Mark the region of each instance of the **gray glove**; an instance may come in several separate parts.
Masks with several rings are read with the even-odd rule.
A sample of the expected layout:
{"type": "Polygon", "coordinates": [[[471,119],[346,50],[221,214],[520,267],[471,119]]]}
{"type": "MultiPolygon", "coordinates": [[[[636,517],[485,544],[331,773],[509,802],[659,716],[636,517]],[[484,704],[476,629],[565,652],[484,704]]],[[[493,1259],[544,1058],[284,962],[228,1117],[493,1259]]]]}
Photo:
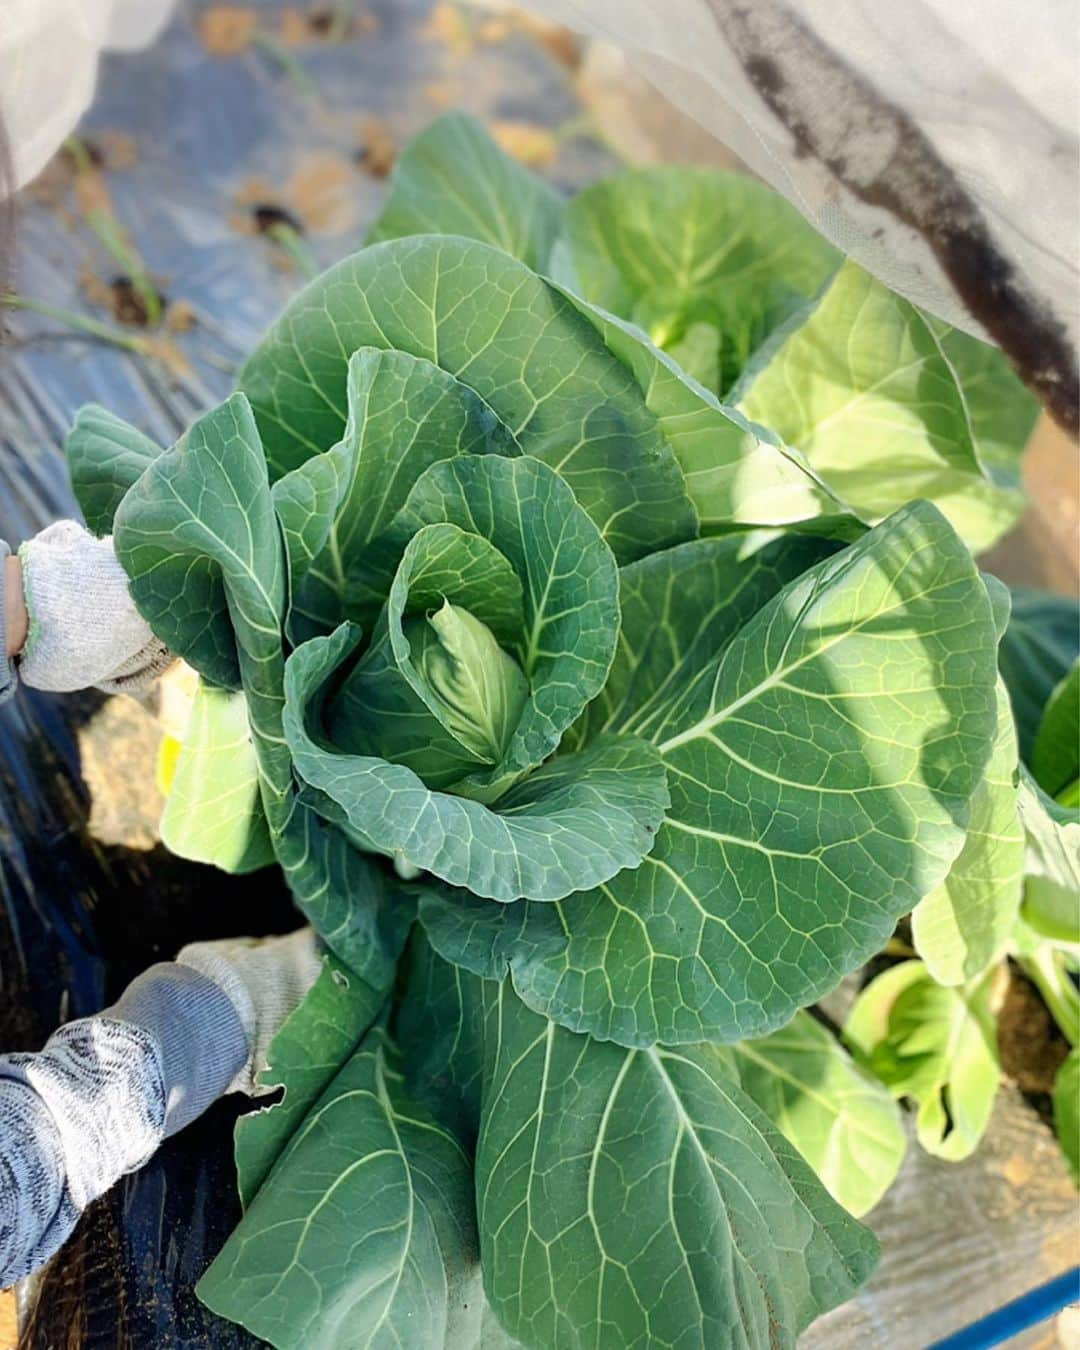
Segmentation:
{"type": "Polygon", "coordinates": [[[181,950],[176,960],[208,977],[226,994],[240,1018],[250,1049],[249,1057],[226,1091],[240,1091],[255,1097],[275,1090],[272,1085],[259,1085],[258,1078],[266,1068],[270,1043],[288,1016],[294,1012],[319,975],[321,964],[312,928],[306,927],[284,937],[257,939],[244,938],[191,944],[181,950]]]}
{"type": "Polygon", "coordinates": [[[173,662],[173,655],[153,634],[132,603],[127,578],[115,555],[111,537],[96,539],[78,523],[70,520],[55,522],[21,547],[20,554],[30,633],[18,660],[19,675],[27,685],[42,690],[64,692],[96,687],[107,692],[136,692],[146,687],[173,662]]]}
{"type": "Polygon", "coordinates": [[[196,943],[180,953],[179,962],[155,965],[130,984],[118,1002],[98,1015],[65,1025],[51,1037],[42,1053],[0,1055],[0,1285],[6,1287],[43,1263],[69,1235],[82,1209],[123,1175],[144,1164],[163,1140],[196,1118],[226,1090],[250,1090],[275,1033],[300,1002],[321,969],[310,928],[280,939],[196,943]]]}

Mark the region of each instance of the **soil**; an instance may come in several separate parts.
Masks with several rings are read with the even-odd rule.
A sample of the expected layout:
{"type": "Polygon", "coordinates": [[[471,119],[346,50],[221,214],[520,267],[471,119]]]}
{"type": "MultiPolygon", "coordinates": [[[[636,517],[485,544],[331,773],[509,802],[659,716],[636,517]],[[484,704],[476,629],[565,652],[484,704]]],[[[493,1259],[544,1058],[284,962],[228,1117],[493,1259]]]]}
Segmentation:
{"type": "Polygon", "coordinates": [[[583,42],[571,29],[559,24],[552,23],[525,13],[516,15],[519,26],[530,36],[537,40],[558,63],[569,70],[577,70],[583,60],[583,42]]]}
{"type": "Polygon", "coordinates": [[[73,180],[75,202],[82,215],[89,216],[95,213],[112,214],[112,202],[103,173],[97,169],[87,169],[77,173],[73,180]]]}
{"type": "Polygon", "coordinates": [[[93,209],[112,209],[103,173],[128,171],[138,163],[138,146],[133,136],[119,131],[103,131],[95,136],[81,138],[81,151],[77,153],[70,145],[63,146],[25,190],[32,199],[60,211],[69,218],[68,222],[73,228],[75,221],[64,208],[70,193],[74,190],[77,204],[84,214],[93,209]]]}
{"type": "Polygon", "coordinates": [[[1018,968],[1010,963],[1008,982],[998,1014],[998,1041],[1002,1069],[1044,1119],[1051,1119],[1050,1097],[1057,1072],[1069,1052],[1069,1045],[1058,1029],[1037,990],[1018,968]]]}
{"type": "MultiPolygon", "coordinates": [[[[125,326],[146,329],[149,325],[149,316],[144,299],[129,276],[121,274],[105,281],[88,267],[81,270],[79,281],[83,293],[90,302],[107,311],[116,321],[125,326]]],[[[188,331],[194,322],[193,311],[184,301],[171,302],[159,286],[156,290],[161,314],[165,315],[165,326],[172,332],[188,331]],[[175,320],[171,317],[176,310],[175,320]]]]}
{"type": "Polygon", "coordinates": [[[979,560],[982,566],[1014,585],[1025,585],[1048,589],[1061,594],[1076,595],[1080,589],[1080,552],[1076,546],[1080,531],[1080,463],[1076,443],[1044,414],[1037,424],[1023,459],[1023,482],[1030,504],[1017,529],[979,560]]]}
{"type": "Polygon", "coordinates": [[[580,68],[576,73],[575,88],[585,109],[609,144],[630,164],[679,163],[726,169],[738,168],[741,163],[735,154],[660,94],[631,64],[625,54],[613,45],[595,42],[586,48],[580,68]]]}
{"type": "Polygon", "coordinates": [[[158,822],[165,803],[147,766],[155,766],[162,735],[156,716],[150,708],[130,698],[111,698],[77,730],[83,778],[91,798],[87,832],[101,844],[122,846],[137,850],[150,850],[159,843],[158,822]]]}
{"type": "Polygon", "coordinates": [[[392,170],[396,161],[398,150],[396,141],[385,121],[377,118],[367,118],[360,125],[361,144],[355,153],[356,162],[372,177],[378,179],[386,178],[392,170]]]}
{"type": "Polygon", "coordinates": [[[301,235],[304,233],[304,227],[300,220],[285,208],[269,202],[260,202],[251,207],[251,217],[255,232],[261,234],[269,234],[275,229],[283,226],[301,235]]]}
{"type": "Polygon", "coordinates": [[[581,63],[583,46],[582,41],[572,30],[564,26],[521,11],[513,11],[496,15],[481,22],[475,31],[478,41],[490,44],[499,44],[521,34],[532,40],[543,49],[560,65],[569,70],[576,70],[581,63]]]}
{"type": "Polygon", "coordinates": [[[495,140],[504,151],[529,168],[540,169],[547,167],[553,162],[558,148],[557,140],[551,130],[536,124],[519,120],[497,120],[488,123],[488,129],[495,140]]]}
{"type": "Polygon", "coordinates": [[[303,18],[307,29],[314,37],[327,38],[332,36],[336,30],[343,36],[347,35],[351,24],[351,20],[341,21],[331,8],[309,11],[303,18]]]}
{"type": "Polygon", "coordinates": [[[340,234],[354,227],[357,219],[357,207],[350,194],[350,188],[353,181],[353,169],[347,159],[331,151],[305,154],[286,183],[285,200],[292,204],[311,232],[340,234]]]}
{"type": "MultiPolygon", "coordinates": [[[[145,328],[150,324],[150,316],[144,298],[139,292],[131,278],[125,275],[117,275],[108,284],[109,309],[119,323],[132,327],[145,328]]],[[[168,303],[167,299],[161,291],[157,290],[160,312],[164,312],[168,303]]]]}
{"type": "Polygon", "coordinates": [[[581,63],[583,50],[582,40],[566,26],[517,10],[511,10],[479,18],[470,7],[441,0],[433,6],[422,32],[423,36],[442,45],[452,61],[468,57],[478,44],[498,45],[520,36],[540,47],[558,64],[568,70],[575,71],[581,63]]]}
{"type": "Polygon", "coordinates": [[[442,79],[426,82],[421,89],[426,101],[433,110],[443,111],[461,100],[463,93],[463,85],[459,80],[442,79]]]}
{"type": "Polygon", "coordinates": [[[356,225],[356,204],[349,192],[356,171],[346,157],[330,152],[317,152],[300,156],[294,170],[284,183],[273,184],[261,177],[248,177],[235,197],[236,210],[229,219],[232,227],[243,234],[266,234],[276,225],[287,225],[298,233],[344,233],[356,225]]]}
{"type": "Polygon", "coordinates": [[[188,333],[197,326],[198,320],[196,310],[190,302],[182,299],[177,299],[169,303],[165,315],[165,327],[171,333],[188,333]]]}
{"type": "Polygon", "coordinates": [[[17,1311],[14,1291],[0,1292],[0,1350],[15,1350],[17,1338],[17,1311]]]}
{"type": "Polygon", "coordinates": [[[441,45],[452,60],[460,60],[470,55],[474,46],[474,36],[469,18],[461,7],[446,0],[440,0],[432,8],[429,16],[421,31],[421,36],[441,45]]]}
{"type": "Polygon", "coordinates": [[[361,11],[350,16],[337,15],[331,6],[322,5],[306,10],[287,8],[281,11],[279,22],[279,37],[282,44],[290,48],[300,48],[316,44],[340,42],[356,37],[371,36],[378,32],[381,26],[378,15],[369,11],[361,11]]]}
{"type": "Polygon", "coordinates": [[[198,24],[199,35],[205,49],[209,54],[220,57],[228,57],[240,55],[250,47],[258,28],[258,16],[256,10],[241,6],[221,5],[206,9],[199,17],[198,24]]]}
{"type": "Polygon", "coordinates": [[[132,168],[138,163],[138,144],[132,135],[117,131],[107,131],[99,134],[94,143],[94,148],[100,157],[98,166],[110,171],[122,172],[132,168]]]}

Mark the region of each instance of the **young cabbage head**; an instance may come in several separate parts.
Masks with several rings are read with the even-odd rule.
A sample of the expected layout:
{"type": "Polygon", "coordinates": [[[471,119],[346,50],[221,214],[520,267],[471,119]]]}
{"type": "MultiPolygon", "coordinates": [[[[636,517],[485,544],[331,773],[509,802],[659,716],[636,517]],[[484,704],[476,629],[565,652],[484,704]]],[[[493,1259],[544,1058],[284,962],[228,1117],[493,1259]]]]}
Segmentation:
{"type": "Polygon", "coordinates": [[[430,789],[459,791],[468,776],[490,770],[502,762],[529,698],[529,683],[515,660],[501,646],[489,627],[468,610],[445,599],[438,611],[404,617],[396,652],[384,615],[368,649],[332,701],[327,719],[331,742],[340,750],[372,756],[412,768],[430,789]]]}
{"type": "Polygon", "coordinates": [[[516,661],[500,647],[490,628],[467,610],[445,599],[441,608],[424,619],[406,625],[414,666],[434,704],[440,720],[466,750],[485,763],[498,764],[502,759],[521,716],[529,691],[528,682],[516,661]]]}

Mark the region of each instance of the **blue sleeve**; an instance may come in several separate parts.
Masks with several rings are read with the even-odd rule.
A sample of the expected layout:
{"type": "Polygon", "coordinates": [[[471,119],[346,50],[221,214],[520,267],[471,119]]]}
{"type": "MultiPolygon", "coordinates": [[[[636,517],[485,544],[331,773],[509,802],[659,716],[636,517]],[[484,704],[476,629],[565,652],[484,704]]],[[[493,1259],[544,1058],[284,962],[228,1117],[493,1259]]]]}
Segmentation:
{"type": "Polygon", "coordinates": [[[152,967],[134,982],[112,1009],[62,1027],[39,1053],[0,1056],[0,1288],[9,1286],[43,1264],[66,1240],[86,1204],[109,1189],[120,1176],[146,1163],[163,1139],[196,1118],[224,1092],[247,1058],[248,1046],[241,1022],[227,995],[211,980],[188,967],[167,963],[152,967]]]}

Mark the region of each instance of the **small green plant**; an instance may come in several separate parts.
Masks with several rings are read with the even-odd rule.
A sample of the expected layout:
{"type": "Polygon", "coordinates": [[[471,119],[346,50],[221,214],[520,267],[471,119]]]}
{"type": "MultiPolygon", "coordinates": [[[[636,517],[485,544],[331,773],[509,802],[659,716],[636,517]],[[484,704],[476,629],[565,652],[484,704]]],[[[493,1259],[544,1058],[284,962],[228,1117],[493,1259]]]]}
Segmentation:
{"type": "Polygon", "coordinates": [[[865,1066],[896,1095],[917,1105],[917,1139],[923,1148],[950,1161],[965,1158],[977,1147],[989,1122],[1000,1079],[996,1011],[1005,976],[1004,961],[1010,957],[1038,989],[1068,1050],[1054,1083],[1053,1112],[1061,1145],[1074,1176],[1078,1175],[1077,1075],[1080,1062],[1080,997],[1076,980],[1080,948],[1080,817],[1075,809],[1080,743],[1076,606],[1063,599],[1018,591],[1002,648],[1002,666],[1015,707],[1038,706],[1050,679],[1060,675],[1036,727],[1025,737],[1023,720],[1018,722],[1030,766],[1018,763],[1017,736],[1003,680],[998,693],[1004,710],[985,782],[974,799],[968,838],[946,881],[917,905],[910,924],[918,957],[895,966],[873,980],[861,994],[844,1029],[845,1038],[865,1066]]]}
{"type": "MultiPolygon", "coordinates": [[[[68,445],[74,483],[91,526],[112,529],[140,611],[201,676],[162,829],[171,848],[237,871],[276,862],[330,952],[323,977],[275,1042],[268,1081],[286,1085],[282,1103],[241,1121],[236,1146],[244,1219],[199,1286],[209,1306],[278,1346],[559,1347],[790,1345],[815,1316],[851,1296],[874,1268],[875,1240],[859,1222],[896,1175],[906,1143],[894,1094],[920,1101],[920,1136],[941,1138],[937,1039],[924,1072],[902,1075],[903,1027],[971,1010],[964,1044],[988,1043],[979,983],[1015,938],[1028,834],[1040,839],[1054,896],[1078,814],[1020,782],[1013,715],[997,670],[999,641],[1010,650],[1009,595],[971,557],[1007,529],[1020,507],[1018,458],[1036,408],[994,351],[923,316],[838,257],[782,202],[744,179],[679,170],[626,174],[565,203],[500,153],[469,119],[448,117],[407,150],[369,245],[316,280],[289,306],[245,364],[236,394],[164,453],[99,408],[82,411],[68,445]],[[882,948],[912,911],[923,961],[896,970],[889,1009],[863,1002],[848,1031],[855,1057],[806,1009],[882,948]]],[[[965,1140],[982,1131],[976,1090],[949,1108],[965,1140]]]]}

